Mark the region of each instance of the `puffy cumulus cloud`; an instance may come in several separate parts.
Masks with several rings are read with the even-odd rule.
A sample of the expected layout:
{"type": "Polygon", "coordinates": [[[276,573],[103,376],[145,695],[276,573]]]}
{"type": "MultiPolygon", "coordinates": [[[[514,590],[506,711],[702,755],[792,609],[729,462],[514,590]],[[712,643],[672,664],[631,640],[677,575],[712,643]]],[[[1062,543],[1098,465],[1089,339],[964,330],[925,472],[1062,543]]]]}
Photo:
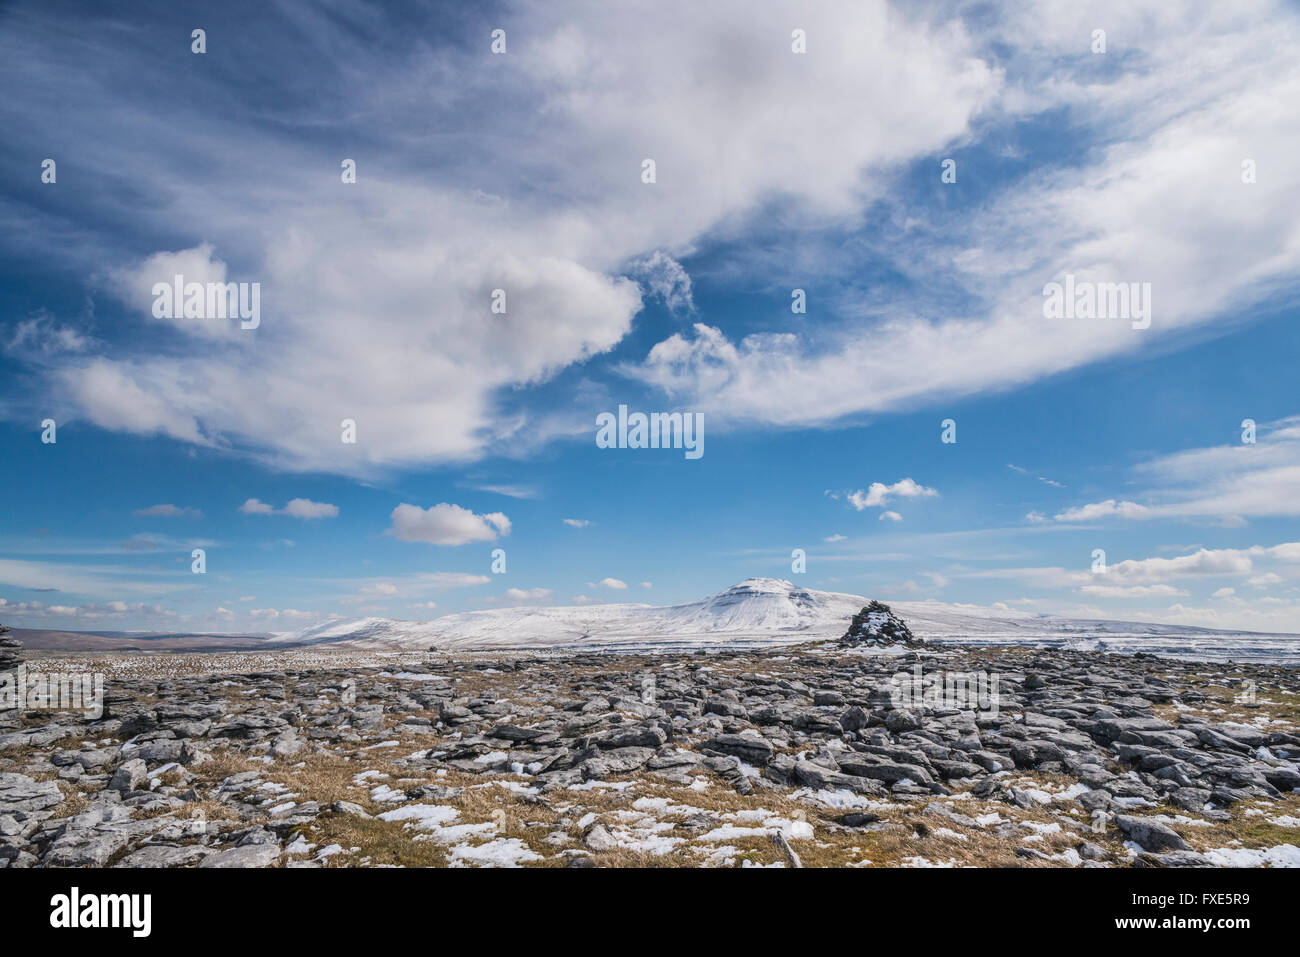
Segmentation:
{"type": "Polygon", "coordinates": [[[599,587],[614,590],[625,590],[629,587],[626,582],[612,577],[606,577],[595,583],[590,582],[586,583],[588,588],[595,588],[599,587]]]}
{"type": "MultiPolygon", "coordinates": [[[[137,252],[125,257],[113,249],[122,229],[68,247],[50,241],[43,249],[87,257],[89,248],[119,262],[103,271],[102,287],[126,303],[129,321],[167,336],[164,349],[117,346],[94,358],[70,354],[49,372],[50,384],[75,412],[101,427],[249,451],[281,466],[364,475],[393,466],[469,460],[528,435],[501,398],[617,346],[643,303],[637,276],[672,308],[689,309],[692,291],[679,262],[703,237],[789,198],[804,218],[835,224],[854,221],[904,165],[970,133],[973,118],[996,98],[1002,81],[960,21],[927,22],[927,13],[893,11],[877,0],[819,3],[799,13],[816,55],[791,55],[789,14],[778,5],[666,0],[654,16],[594,0],[561,5],[508,3],[512,37],[528,37],[486,71],[482,48],[433,42],[372,48],[356,42],[343,22],[281,7],[257,13],[246,27],[245,54],[261,63],[293,56],[316,71],[309,80],[322,97],[346,95],[357,108],[328,118],[299,111],[301,75],[282,89],[274,72],[260,79],[257,99],[277,106],[216,125],[194,118],[192,103],[232,94],[203,71],[184,76],[96,36],[79,37],[79,68],[25,102],[22,149],[72,127],[95,146],[85,179],[109,182],[128,169],[133,180],[165,184],[165,204],[123,205],[118,191],[91,198],[92,211],[130,217],[137,252]],[[156,320],[150,311],[152,283],[177,272],[211,281],[260,281],[262,325],[156,320]],[[339,142],[359,142],[387,161],[361,162],[356,185],[338,184],[339,142]],[[252,178],[240,158],[254,152],[276,157],[252,178]],[[656,184],[640,183],[640,163],[648,155],[658,163],[656,184]],[[343,418],[357,421],[358,444],[337,441],[343,418]],[[144,109],[131,93],[143,84],[163,91],[144,109]],[[141,154],[137,143],[164,138],[176,148],[141,154]],[[508,296],[505,315],[489,311],[496,288],[508,296]],[[185,246],[176,243],[177,224],[195,224],[185,246]]],[[[15,24],[0,49],[15,69],[42,75],[50,57],[45,22],[15,24]]],[[[408,34],[435,33],[425,22],[403,22],[408,34]]]]}
{"type": "Polygon", "coordinates": [[[1229,549],[1199,549],[1192,554],[1170,558],[1155,557],[1137,560],[1126,560],[1108,565],[1104,578],[1131,584],[1153,582],[1162,582],[1191,577],[1214,576],[1244,576],[1253,570],[1252,556],[1266,553],[1263,548],[1255,547],[1247,550],[1229,549]]]}
{"type": "Polygon", "coordinates": [[[185,372],[173,365],[160,367],[148,360],[111,360],[101,357],[60,367],[52,372],[55,383],[88,419],[102,428],[144,435],[160,435],[201,446],[211,445],[210,439],[202,433],[197,418],[172,402],[171,398],[186,391],[185,372]],[[140,368],[151,365],[156,368],[154,382],[147,381],[137,374],[140,368]]]}
{"type": "Polygon", "coordinates": [[[390,516],[391,524],[387,532],[402,541],[454,546],[472,542],[491,541],[509,534],[511,527],[509,518],[501,513],[476,514],[470,510],[454,504],[440,503],[426,509],[413,504],[403,503],[394,509],[390,516]]]}
{"type": "Polygon", "coordinates": [[[241,513],[253,515],[265,515],[280,514],[307,520],[331,517],[336,517],[339,513],[338,507],[332,504],[315,502],[306,498],[295,498],[289,501],[284,508],[278,509],[255,498],[249,498],[238,509],[241,513]]]}
{"type": "Polygon", "coordinates": [[[900,513],[892,510],[886,510],[879,515],[879,520],[886,520],[897,523],[902,521],[902,517],[900,513]]]}
{"type": "Polygon", "coordinates": [[[296,498],[289,501],[283,510],[284,514],[303,519],[312,519],[328,517],[337,517],[339,511],[336,505],[325,503],[319,503],[303,498],[296,498]]]}
{"type": "Polygon", "coordinates": [[[1287,562],[1300,562],[1300,542],[1295,543],[1286,543],[1280,544],[1269,549],[1269,553],[1274,557],[1287,562]]]}
{"type": "Polygon", "coordinates": [[[225,284],[227,280],[227,263],[215,257],[213,244],[205,242],[196,247],[175,251],[159,251],[139,262],[116,267],[110,271],[107,281],[109,287],[133,314],[169,324],[186,335],[201,339],[226,339],[234,341],[241,331],[238,319],[188,318],[183,317],[183,301],[173,303],[171,291],[166,292],[171,308],[161,311],[167,315],[155,315],[156,287],[160,284],[172,289],[177,276],[181,276],[184,284],[199,283],[204,287],[205,310],[208,284],[225,284]]]}
{"type": "Polygon", "coordinates": [[[934,497],[939,495],[937,490],[920,485],[911,478],[905,478],[891,485],[873,481],[867,490],[858,490],[847,494],[846,499],[856,510],[861,511],[871,507],[880,507],[895,499],[934,497]]]}

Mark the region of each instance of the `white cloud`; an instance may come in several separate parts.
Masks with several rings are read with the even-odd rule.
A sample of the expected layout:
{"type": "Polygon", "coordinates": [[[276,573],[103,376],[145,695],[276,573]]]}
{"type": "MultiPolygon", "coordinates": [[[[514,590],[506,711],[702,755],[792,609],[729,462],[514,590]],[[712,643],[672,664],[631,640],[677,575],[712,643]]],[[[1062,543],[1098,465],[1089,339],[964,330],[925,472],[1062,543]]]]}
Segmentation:
{"type": "Polygon", "coordinates": [[[509,588],[505,593],[505,598],[510,601],[516,602],[546,600],[549,599],[552,593],[550,589],[537,587],[529,589],[509,588]]]}
{"type": "Polygon", "coordinates": [[[134,514],[138,516],[153,517],[189,517],[196,518],[202,516],[202,512],[196,508],[184,507],[179,507],[173,504],[158,504],[145,508],[136,510],[134,514]]]}
{"type": "Polygon", "coordinates": [[[1054,517],[1059,521],[1086,521],[1104,518],[1148,520],[1159,519],[1192,519],[1230,526],[1240,525],[1248,518],[1300,515],[1300,497],[1293,493],[1300,484],[1300,415],[1260,425],[1255,446],[1238,442],[1181,451],[1142,462],[1134,470],[1137,477],[1150,485],[1141,496],[1147,504],[1111,499],[1061,511],[1054,517]]]}
{"type": "Polygon", "coordinates": [[[846,536],[837,533],[827,537],[823,538],[823,542],[828,543],[834,543],[846,540],[846,536]]]}
{"type": "Polygon", "coordinates": [[[937,490],[920,485],[909,477],[890,485],[874,481],[866,491],[858,490],[847,494],[847,500],[856,510],[861,511],[867,508],[883,506],[892,499],[903,498],[935,497],[939,494],[937,490]]]}
{"type": "MultiPolygon", "coordinates": [[[[1260,1],[1206,18],[1192,17],[1193,5],[1177,3],[1110,5],[1104,18],[1112,40],[1158,32],[1161,40],[1101,56],[1085,55],[1095,15],[1064,5],[1013,4],[991,12],[987,32],[971,24],[986,45],[1006,44],[1007,83],[974,138],[1007,122],[1051,114],[1058,134],[1090,147],[1079,163],[1009,181],[995,200],[959,220],[912,206],[881,210],[874,248],[909,276],[909,296],[879,303],[875,287],[850,288],[836,305],[849,319],[791,333],[765,330],[737,339],[712,326],[698,323],[689,337],[677,333],[652,348],[636,374],[694,408],[704,409],[715,423],[802,425],[827,423],[849,415],[915,408],[928,401],[1012,387],[1141,349],[1243,311],[1293,284],[1300,265],[1296,226],[1300,200],[1286,174],[1247,186],[1239,178],[1244,155],[1285,170],[1300,148],[1300,129],[1284,106],[1300,96],[1300,63],[1294,55],[1300,20],[1293,5],[1260,1]],[[1153,285],[1154,316],[1150,328],[1136,331],[1125,321],[1044,321],[1041,289],[1068,272],[1085,281],[1144,281],[1153,285]]],[[[774,266],[791,253],[784,245],[771,256],[774,266]]]]}
{"type": "Polygon", "coordinates": [[[1104,577],[1108,580],[1118,580],[1129,584],[1168,581],[1189,577],[1210,576],[1240,576],[1251,573],[1253,566],[1251,555],[1264,553],[1262,547],[1245,550],[1229,549],[1210,550],[1202,548],[1191,554],[1170,559],[1157,557],[1135,560],[1127,560],[1108,565],[1104,577]]]}
{"type": "Polygon", "coordinates": [[[408,598],[414,598],[433,592],[484,585],[493,579],[489,575],[460,572],[441,571],[437,572],[423,572],[380,579],[342,579],[329,582],[339,593],[355,590],[355,596],[351,601],[363,601],[369,598],[389,597],[400,594],[408,598]]]}
{"type": "Polygon", "coordinates": [[[518,499],[527,500],[539,498],[539,491],[531,486],[521,485],[488,484],[469,486],[479,490],[518,499]]]}
{"type": "MultiPolygon", "coordinates": [[[[17,588],[109,598],[116,598],[125,593],[145,597],[188,590],[193,587],[186,567],[185,580],[153,569],[109,564],[81,564],[0,558],[0,584],[17,588]]],[[[188,563],[188,549],[185,554],[188,563]]]]}
{"type": "Polygon", "coordinates": [[[511,526],[509,519],[502,513],[491,513],[480,515],[454,504],[442,503],[426,509],[403,502],[391,512],[391,525],[387,532],[404,541],[453,546],[482,541],[492,541],[509,534],[511,526]]]}
{"type": "Polygon", "coordinates": [[[1106,517],[1137,518],[1148,517],[1151,513],[1147,508],[1131,501],[1117,501],[1113,498],[1107,500],[1065,510],[1053,516],[1058,521],[1090,521],[1106,517]]]}
{"type": "Polygon", "coordinates": [[[691,278],[682,265],[659,249],[651,255],[632,264],[631,274],[645,284],[652,295],[660,299],[672,312],[694,312],[694,307],[691,278]]]}
{"type": "MultiPolygon", "coordinates": [[[[301,136],[294,123],[247,121],[215,129],[165,101],[141,111],[125,92],[142,74],[183,88],[185,104],[215,96],[216,78],[162,74],[148,60],[119,55],[88,76],[67,78],[57,122],[36,104],[30,110],[36,142],[73,127],[97,146],[84,174],[91,180],[129,167],[137,180],[168,184],[165,213],[131,207],[143,226],[171,240],[177,223],[193,225],[189,248],[154,250],[111,268],[103,286],[129,304],[131,321],[172,334],[166,350],[66,362],[50,374],[75,410],[101,427],[249,449],[286,467],[366,474],[392,466],[469,460],[529,435],[497,399],[615,347],[628,332],[642,299],[632,263],[655,263],[646,284],[678,309],[690,305],[686,276],[672,266],[719,227],[733,228],[777,198],[791,198],[800,218],[843,224],[888,190],[898,169],[968,134],[975,115],[994,100],[1003,80],[961,23],[931,24],[873,2],[819,4],[799,13],[816,52],[796,59],[789,51],[790,16],[776,5],[666,0],[652,20],[616,5],[581,0],[567,5],[523,4],[508,11],[515,36],[528,38],[504,70],[484,71],[481,51],[452,44],[413,44],[399,55],[352,44],[344,76],[369,141],[402,142],[418,163],[363,164],[359,186],[303,196],[308,172],[338,167],[339,130],[321,140],[301,136]],[[174,270],[204,278],[262,282],[262,324],[256,331],[218,323],[162,323],[147,312],[148,282],[174,270]],[[491,152],[462,149],[455,132],[480,107],[497,117],[502,138],[491,152]],[[278,160],[257,178],[204,161],[219,152],[236,156],[254,147],[278,160]],[[363,439],[353,447],[338,442],[338,422],[354,417],[363,439]],[[641,159],[651,153],[659,168],[653,188],[639,183],[641,159]],[[179,147],[142,156],[136,144],[166,137],[179,147]],[[489,313],[491,291],[508,293],[506,316],[489,313]],[[418,103],[420,122],[392,104],[418,103]],[[885,83],[889,95],[863,95],[885,83]]],[[[345,41],[335,20],[290,15],[295,32],[250,38],[250,55],[281,56],[288,41],[298,49],[338,50],[345,41]]],[[[17,71],[37,67],[44,50],[30,29],[9,42],[17,71]]]]}
{"type": "Polygon", "coordinates": [[[1020,474],[1033,477],[1043,483],[1056,488],[1066,488],[1064,484],[1059,482],[1034,473],[1027,469],[1008,462],[1008,468],[1020,474]]]}
{"type": "Polygon", "coordinates": [[[595,583],[586,583],[589,588],[601,587],[616,590],[626,590],[628,586],[626,583],[618,579],[610,577],[606,577],[595,583]]]}
{"type": "Polygon", "coordinates": [[[314,519],[326,517],[337,517],[339,511],[336,505],[315,502],[304,498],[296,498],[289,501],[283,510],[284,514],[301,519],[314,519]]]}
{"type": "Polygon", "coordinates": [[[1096,597],[1115,598],[1175,597],[1184,595],[1188,593],[1171,585],[1159,584],[1155,585],[1138,585],[1130,586],[1108,585],[1084,585],[1078,590],[1083,594],[1096,597]]]}
{"type": "MultiPolygon", "coordinates": [[[[1171,558],[1155,557],[1125,560],[1108,564],[1103,573],[1094,573],[1087,568],[1032,567],[966,570],[954,573],[955,577],[982,579],[1007,579],[1042,588],[1077,588],[1082,592],[1100,595],[1106,593],[1095,589],[1131,588],[1204,578],[1232,578],[1244,580],[1256,573],[1256,561],[1282,560],[1293,553],[1297,543],[1284,543],[1273,547],[1256,546],[1240,549],[1198,549],[1188,554],[1171,558]]],[[[1220,588],[1215,597],[1229,597],[1234,592],[1220,588]]],[[[1163,594],[1152,590],[1151,596],[1163,594]]]]}
{"type": "Polygon", "coordinates": [[[101,619],[118,620],[129,616],[144,620],[176,621],[184,618],[162,605],[142,602],[130,603],[118,600],[99,603],[85,603],[77,605],[62,604],[48,605],[39,601],[10,602],[0,598],[0,607],[4,607],[6,615],[19,616],[16,620],[39,619],[70,619],[90,623],[101,619]]]}
{"type": "Polygon", "coordinates": [[[339,513],[337,506],[326,503],[320,503],[304,498],[291,499],[284,508],[278,509],[255,498],[249,498],[237,509],[242,513],[263,515],[280,514],[306,520],[328,517],[336,517],[339,513]]]}
{"type": "Polygon", "coordinates": [[[181,275],[185,283],[227,283],[227,265],[214,255],[214,246],[205,242],[196,247],[177,251],[160,251],[140,262],[112,270],[108,281],[115,294],[130,308],[132,313],[155,322],[166,323],[185,335],[200,339],[237,341],[241,332],[239,318],[208,319],[184,318],[180,304],[175,304],[170,317],[155,317],[153,311],[155,299],[153,289],[156,282],[172,286],[176,275],[181,275]]]}
{"type": "Polygon", "coordinates": [[[571,527],[580,528],[589,526],[591,522],[587,520],[581,519],[566,518],[562,520],[564,524],[571,527]]]}
{"type": "Polygon", "coordinates": [[[1196,607],[1177,603],[1160,612],[1147,613],[1144,618],[1165,623],[1229,630],[1246,630],[1295,634],[1300,630],[1297,606],[1285,602],[1275,605],[1268,605],[1261,601],[1237,604],[1241,599],[1228,599],[1229,607],[1196,607]]]}
{"type": "Polygon", "coordinates": [[[879,516],[879,520],[888,520],[892,522],[902,522],[902,515],[895,511],[888,510],[883,512],[879,516]]]}

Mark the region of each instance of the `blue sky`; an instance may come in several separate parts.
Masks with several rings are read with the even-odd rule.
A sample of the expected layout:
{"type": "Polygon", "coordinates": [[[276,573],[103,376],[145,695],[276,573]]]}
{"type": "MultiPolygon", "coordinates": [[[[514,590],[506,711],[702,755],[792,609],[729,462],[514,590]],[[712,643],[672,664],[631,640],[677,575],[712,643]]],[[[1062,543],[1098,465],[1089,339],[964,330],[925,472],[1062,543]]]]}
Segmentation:
{"type": "Polygon", "coordinates": [[[1300,407],[1296,392],[1300,194],[1296,8],[1259,2],[1191,17],[1179,4],[1022,5],[726,4],[501,4],[475,8],[242,5],[199,15],[163,3],[107,12],[94,5],[16,3],[0,11],[0,221],[0,444],[5,515],[0,520],[0,620],[11,625],[73,629],[282,631],[337,614],[417,618],[507,604],[689,600],[754,575],[865,595],[1223,627],[1300,631],[1300,407]],[[596,415],[618,408],[703,414],[705,451],[597,448],[596,415]],[[196,282],[259,283],[260,323],[153,315],[153,284],[179,273],[196,282]],[[1046,319],[1042,289],[1070,274],[1085,282],[1150,283],[1150,327],[1124,317],[1046,319]],[[342,419],[357,422],[357,443],[340,441],[342,419]],[[791,313],[791,290],[805,290],[807,313],[791,313]],[[206,551],[206,574],[191,573],[192,549],[206,551]],[[941,442],[942,420],[956,420],[957,442],[941,442]],[[57,442],[42,443],[42,420],[56,420],[57,442]],[[193,29],[205,29],[206,53],[191,53],[193,29]],[[506,53],[491,52],[493,29],[506,30],[506,53]],[[507,293],[505,315],[491,312],[493,289],[507,293]],[[806,550],[807,572],[792,571],[791,550],[806,550]],[[956,160],[956,183],[941,182],[943,160],[956,160]],[[805,30],[807,53],[792,52],[792,30],[805,30]]]}

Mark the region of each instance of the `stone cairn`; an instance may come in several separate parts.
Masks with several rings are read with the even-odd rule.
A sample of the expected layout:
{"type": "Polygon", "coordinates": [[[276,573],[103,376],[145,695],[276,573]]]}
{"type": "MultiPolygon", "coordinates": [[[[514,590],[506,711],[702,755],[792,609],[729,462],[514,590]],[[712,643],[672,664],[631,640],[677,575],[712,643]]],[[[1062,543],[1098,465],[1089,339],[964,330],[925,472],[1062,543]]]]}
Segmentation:
{"type": "MultiPolygon", "coordinates": [[[[16,684],[16,671],[22,661],[22,645],[10,636],[10,629],[0,624],[0,686],[16,684]]],[[[17,726],[19,713],[18,708],[8,708],[6,704],[0,702],[0,727],[17,726]]]]}
{"type": "Polygon", "coordinates": [[[873,599],[855,615],[848,630],[839,643],[843,645],[859,645],[863,644],[884,645],[904,644],[910,646],[921,645],[921,641],[915,638],[903,620],[894,615],[889,606],[873,599]]]}

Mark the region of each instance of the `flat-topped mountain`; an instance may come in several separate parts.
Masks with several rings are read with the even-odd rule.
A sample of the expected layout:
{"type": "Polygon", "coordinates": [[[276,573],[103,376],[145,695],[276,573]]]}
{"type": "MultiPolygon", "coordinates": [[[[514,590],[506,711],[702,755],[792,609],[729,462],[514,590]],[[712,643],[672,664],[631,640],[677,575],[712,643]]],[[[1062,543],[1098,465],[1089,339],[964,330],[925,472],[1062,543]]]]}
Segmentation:
{"type": "MultiPolygon", "coordinates": [[[[808,589],[781,579],[752,577],[711,596],[683,604],[662,606],[634,603],[574,606],[515,607],[458,613],[425,622],[375,618],[339,619],[276,636],[271,645],[339,644],[355,648],[404,650],[513,647],[667,648],[689,646],[751,647],[843,638],[854,619],[870,602],[862,596],[808,589]]],[[[929,602],[891,602],[892,613],[905,621],[916,640],[980,644],[1029,643],[1124,651],[1145,650],[1169,654],[1186,647],[1200,657],[1300,658],[1300,636],[1274,636],[1135,622],[1071,619],[1001,608],[929,602]]]]}

